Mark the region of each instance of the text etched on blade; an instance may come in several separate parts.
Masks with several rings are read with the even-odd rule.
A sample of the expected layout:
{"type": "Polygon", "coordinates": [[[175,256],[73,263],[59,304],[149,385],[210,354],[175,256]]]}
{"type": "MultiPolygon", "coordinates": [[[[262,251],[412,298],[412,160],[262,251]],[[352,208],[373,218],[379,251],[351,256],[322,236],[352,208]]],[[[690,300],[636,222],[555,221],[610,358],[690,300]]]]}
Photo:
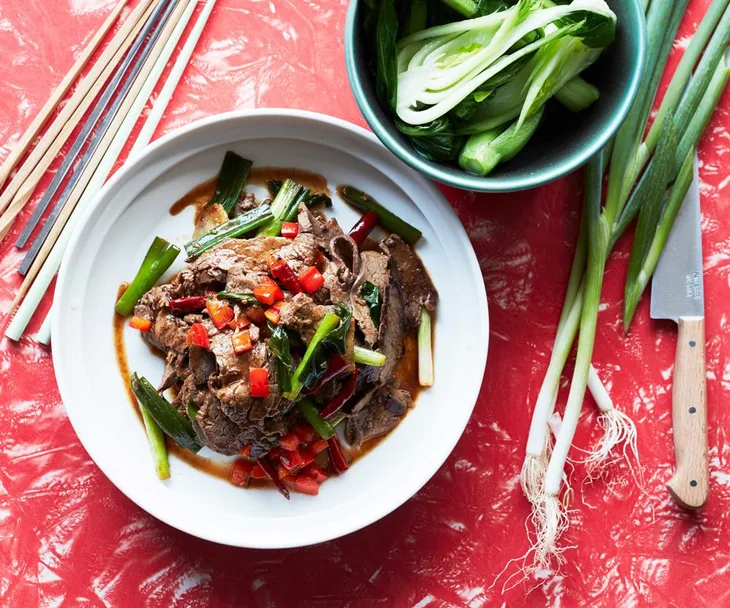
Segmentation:
{"type": "Polygon", "coordinates": [[[687,298],[694,299],[700,299],[702,295],[701,273],[697,272],[687,273],[685,280],[685,294],[687,298]]]}

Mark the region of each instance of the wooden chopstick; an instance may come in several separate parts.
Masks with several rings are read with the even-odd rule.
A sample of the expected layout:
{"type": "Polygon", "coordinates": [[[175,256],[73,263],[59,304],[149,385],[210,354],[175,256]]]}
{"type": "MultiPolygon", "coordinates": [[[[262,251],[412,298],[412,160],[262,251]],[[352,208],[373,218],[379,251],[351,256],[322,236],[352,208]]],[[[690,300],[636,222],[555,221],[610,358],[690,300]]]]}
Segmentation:
{"type": "Polygon", "coordinates": [[[117,19],[128,0],[120,0],[97,32],[84,49],[81,54],[60,83],[54,90],[49,98],[0,167],[0,189],[2,187],[12,170],[28,149],[44,125],[68,91],[88,62],[101,42],[117,19]]]}
{"type": "MultiPolygon", "coordinates": [[[[32,234],[55,195],[84,148],[89,145],[75,168],[67,185],[57,203],[51,217],[46,222],[53,221],[78,181],[85,166],[93,156],[95,149],[103,137],[123,99],[143,65],[144,61],[149,54],[166,23],[177,0],[163,0],[171,4],[161,4],[145,24],[144,28],[105,88],[52,180],[20,234],[16,243],[16,247],[23,248],[32,234]],[[144,44],[144,49],[139,59],[135,57],[144,44]],[[163,16],[159,18],[160,10],[167,7],[163,16]],[[146,37],[154,29],[149,41],[145,42],[146,37]],[[121,84],[121,92],[117,92],[121,84]]],[[[26,256],[24,263],[26,269],[29,263],[26,256]]],[[[0,231],[5,227],[0,221],[0,231]]],[[[20,274],[24,273],[22,264],[20,274]]]]}
{"type": "MultiPolygon", "coordinates": [[[[141,73],[136,80],[144,83],[128,113],[124,105],[117,114],[118,119],[125,117],[81,197],[77,202],[79,209],[74,215],[71,208],[64,208],[65,217],[57,222],[43,245],[22,284],[18,295],[11,306],[11,315],[22,299],[26,296],[7,328],[6,335],[10,339],[19,340],[42,297],[59,268],[65,250],[84,210],[89,206],[111,172],[118,157],[128,140],[131,133],[167,63],[191,18],[198,0],[189,0],[189,3],[158,58],[151,73],[145,78],[141,73]]],[[[43,325],[42,339],[46,344],[50,339],[50,316],[43,325]]],[[[117,126],[111,126],[109,131],[117,130],[117,126]]],[[[73,194],[71,200],[80,192],[73,194]]]]}
{"type": "MultiPolygon", "coordinates": [[[[13,200],[22,200],[16,207],[21,208],[69,136],[81,120],[113,70],[133,41],[136,34],[129,35],[133,32],[138,32],[144,22],[139,21],[150,5],[160,0],[141,0],[130,16],[124,23],[63,108],[53,121],[31,153],[22,164],[17,172],[0,196],[0,213],[5,212],[13,200]]],[[[0,235],[8,231],[0,228],[0,235]]],[[[19,210],[14,210],[13,219],[19,210]]]]}
{"type": "MultiPolygon", "coordinates": [[[[86,152],[75,168],[71,178],[25,257],[18,271],[22,276],[26,273],[52,229],[62,213],[66,219],[73,210],[95,170],[112,141],[117,130],[124,120],[143,85],[152,70],[168,39],[171,35],[184,10],[187,0],[170,0],[171,2],[140,53],[127,79],[111,107],[106,111],[106,115],[94,134],[86,152]]],[[[29,221],[24,230],[29,236],[36,225],[29,221]]],[[[60,229],[65,223],[65,219],[60,219],[60,229]]],[[[41,218],[39,213],[35,222],[41,218]]],[[[135,57],[132,49],[130,56],[135,57]]],[[[113,80],[109,86],[115,86],[113,80]]]]}

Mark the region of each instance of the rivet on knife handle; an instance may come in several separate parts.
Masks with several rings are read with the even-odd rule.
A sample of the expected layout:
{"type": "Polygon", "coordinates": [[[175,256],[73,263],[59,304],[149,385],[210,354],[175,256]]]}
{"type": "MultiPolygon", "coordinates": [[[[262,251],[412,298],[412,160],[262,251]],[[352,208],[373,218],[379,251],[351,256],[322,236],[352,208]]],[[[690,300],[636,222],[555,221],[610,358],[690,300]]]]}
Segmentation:
{"type": "Polygon", "coordinates": [[[678,503],[687,508],[701,508],[708,498],[709,484],[708,459],[705,344],[704,317],[680,318],[673,384],[673,403],[672,408],[676,469],[675,476],[667,483],[667,488],[678,503]]]}

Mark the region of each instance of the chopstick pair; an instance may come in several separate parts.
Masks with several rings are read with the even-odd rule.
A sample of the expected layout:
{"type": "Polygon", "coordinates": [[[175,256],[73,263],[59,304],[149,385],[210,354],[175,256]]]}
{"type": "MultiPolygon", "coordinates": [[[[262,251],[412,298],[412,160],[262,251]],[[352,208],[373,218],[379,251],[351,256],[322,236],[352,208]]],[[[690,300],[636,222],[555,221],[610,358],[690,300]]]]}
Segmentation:
{"type": "MultiPolygon", "coordinates": [[[[159,39],[157,49],[151,52],[105,135],[97,148],[65,205],[27,270],[26,277],[12,306],[11,311],[25,298],[6,330],[6,335],[13,340],[19,339],[58,269],[66,247],[82,213],[88,206],[102,186],[112,169],[177,44],[193,14],[197,0],[181,0],[171,19],[159,39]],[[79,211],[72,213],[77,205],[79,211]]],[[[201,12],[144,125],[129,156],[134,155],[149,142],[170,100],[211,13],[216,0],[209,0],[201,12]]],[[[48,343],[50,339],[50,314],[42,325],[38,337],[41,342],[48,343]]]]}

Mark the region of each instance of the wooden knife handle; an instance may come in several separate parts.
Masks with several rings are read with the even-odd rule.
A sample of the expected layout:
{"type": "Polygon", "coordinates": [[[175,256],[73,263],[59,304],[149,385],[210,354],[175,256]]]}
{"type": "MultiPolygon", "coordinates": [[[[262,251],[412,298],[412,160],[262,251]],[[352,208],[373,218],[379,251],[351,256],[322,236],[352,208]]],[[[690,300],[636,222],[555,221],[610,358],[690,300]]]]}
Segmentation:
{"type": "Polygon", "coordinates": [[[707,425],[705,341],[704,318],[680,318],[673,384],[673,402],[672,411],[676,469],[674,476],[667,484],[667,488],[676,501],[686,508],[696,509],[702,507],[708,498],[709,486],[707,425]]]}

